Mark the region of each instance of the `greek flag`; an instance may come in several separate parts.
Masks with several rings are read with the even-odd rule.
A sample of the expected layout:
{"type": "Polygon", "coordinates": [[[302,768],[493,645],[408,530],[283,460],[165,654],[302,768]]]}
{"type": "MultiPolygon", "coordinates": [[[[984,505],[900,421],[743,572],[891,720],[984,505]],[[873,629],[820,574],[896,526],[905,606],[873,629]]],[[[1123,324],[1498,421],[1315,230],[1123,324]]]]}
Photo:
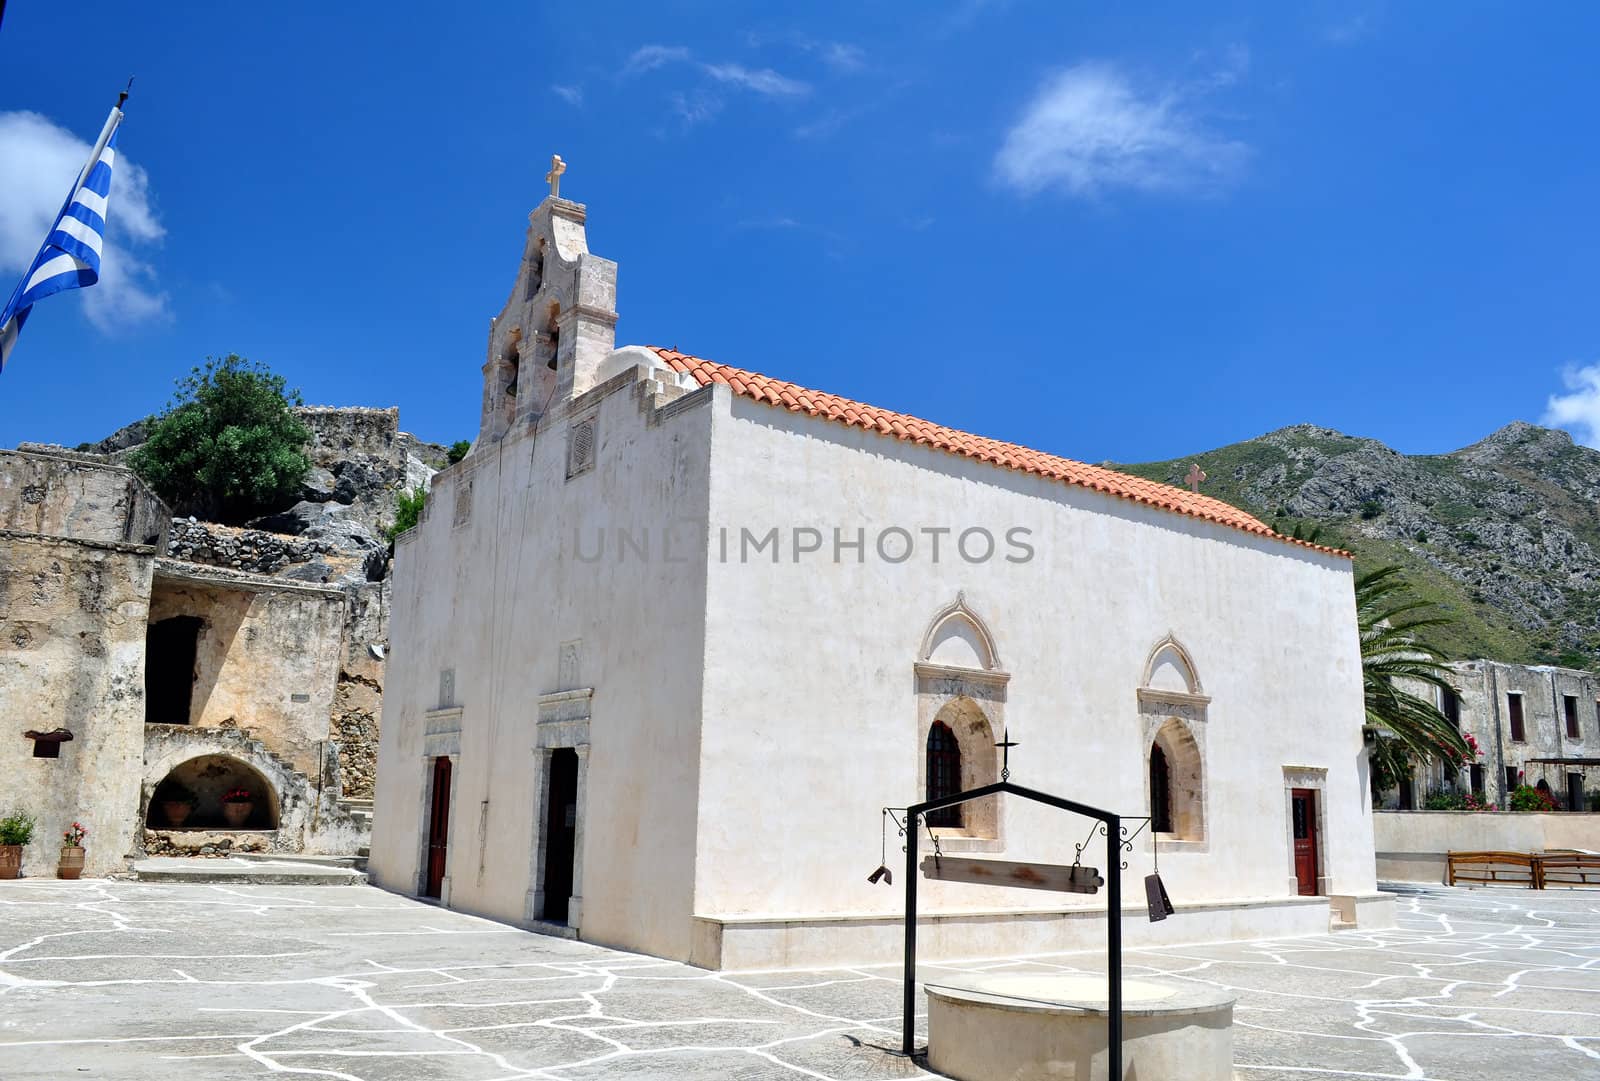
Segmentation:
{"type": "Polygon", "coordinates": [[[109,189],[116,156],[116,135],[122,116],[120,109],[113,108],[96,146],[35,259],[0,315],[0,372],[4,366],[36,301],[62,291],[95,285],[99,277],[109,189]]]}

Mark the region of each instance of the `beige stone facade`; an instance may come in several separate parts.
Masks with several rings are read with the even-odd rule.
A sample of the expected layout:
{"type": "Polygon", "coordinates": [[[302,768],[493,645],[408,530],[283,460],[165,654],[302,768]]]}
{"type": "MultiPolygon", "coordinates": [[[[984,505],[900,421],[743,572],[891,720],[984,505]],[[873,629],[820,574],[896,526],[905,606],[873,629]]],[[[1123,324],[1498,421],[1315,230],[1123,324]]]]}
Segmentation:
{"type": "MultiPolygon", "coordinates": [[[[1528,666],[1481,659],[1452,663],[1454,695],[1445,695],[1431,686],[1412,689],[1433,701],[1479,743],[1480,757],[1456,771],[1434,764],[1418,767],[1410,783],[1381,794],[1380,804],[1387,809],[1404,810],[1421,809],[1429,794],[1441,791],[1473,792],[1484,802],[1505,808],[1510,791],[1520,783],[1545,789],[1567,811],[1600,810],[1600,673],[1546,665],[1528,666]]],[[[1599,834],[1591,847],[1600,848],[1599,834]]]]}
{"type": "Polygon", "coordinates": [[[362,825],[342,806],[336,712],[346,621],[346,595],[339,589],[165,558],[170,522],[166,509],[128,469],[84,456],[0,451],[0,706],[13,729],[0,738],[0,770],[6,778],[0,810],[22,809],[38,816],[40,829],[25,858],[27,874],[52,874],[61,830],[75,819],[89,828],[86,874],[124,870],[128,856],[201,850],[353,852],[362,842],[362,825]],[[239,788],[252,794],[248,816],[238,824],[225,821],[222,797],[239,788]],[[180,786],[193,801],[178,828],[170,828],[164,808],[180,786]]]}

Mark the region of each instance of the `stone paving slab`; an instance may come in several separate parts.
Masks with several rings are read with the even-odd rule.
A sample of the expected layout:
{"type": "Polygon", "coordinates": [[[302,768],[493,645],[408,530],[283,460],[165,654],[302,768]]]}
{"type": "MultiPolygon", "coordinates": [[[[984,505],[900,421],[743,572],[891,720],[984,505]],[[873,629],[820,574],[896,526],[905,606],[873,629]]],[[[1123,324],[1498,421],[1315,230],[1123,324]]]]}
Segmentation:
{"type": "MultiPolygon", "coordinates": [[[[899,972],[892,966],[797,972],[718,973],[522,931],[359,886],[283,886],[42,880],[0,882],[0,1079],[114,1078],[120,1081],[228,1081],[289,1076],[364,1081],[474,1081],[698,1078],[884,1080],[935,1076],[899,1055],[899,972]]],[[[1244,1081],[1371,1078],[1440,1081],[1600,1079],[1600,893],[1437,888],[1403,891],[1397,929],[1288,940],[1143,949],[1127,954],[1127,974],[1223,988],[1236,995],[1236,1075],[1244,1081]]],[[[973,972],[1088,973],[1104,971],[1102,956],[1063,954],[923,967],[921,977],[941,983],[973,972]]]]}

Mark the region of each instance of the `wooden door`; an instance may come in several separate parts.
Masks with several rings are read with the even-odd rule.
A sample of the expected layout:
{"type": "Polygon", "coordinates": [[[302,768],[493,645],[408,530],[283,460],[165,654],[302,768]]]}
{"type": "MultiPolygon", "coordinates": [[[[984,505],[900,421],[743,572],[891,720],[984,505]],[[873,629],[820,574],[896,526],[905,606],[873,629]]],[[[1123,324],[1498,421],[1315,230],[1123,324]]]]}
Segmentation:
{"type": "Polygon", "coordinates": [[[578,762],[577,752],[569,748],[554,750],[550,758],[549,791],[545,824],[546,829],[543,918],[549,922],[565,923],[568,919],[570,898],[573,891],[576,830],[578,762]]]}
{"type": "Polygon", "coordinates": [[[1314,789],[1292,789],[1291,798],[1295,874],[1297,882],[1297,890],[1300,895],[1314,896],[1318,893],[1317,821],[1314,789]]]}
{"type": "Polygon", "coordinates": [[[427,856],[427,864],[424,897],[440,898],[446,867],[451,778],[451,763],[449,758],[441,756],[434,759],[427,856]]]}

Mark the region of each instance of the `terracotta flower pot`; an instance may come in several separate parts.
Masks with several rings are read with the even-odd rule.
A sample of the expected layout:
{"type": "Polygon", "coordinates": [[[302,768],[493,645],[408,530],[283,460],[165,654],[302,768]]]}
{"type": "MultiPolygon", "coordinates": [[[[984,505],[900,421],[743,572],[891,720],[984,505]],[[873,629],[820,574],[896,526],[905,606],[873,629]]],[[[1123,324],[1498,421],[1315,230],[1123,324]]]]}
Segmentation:
{"type": "Polygon", "coordinates": [[[59,879],[77,880],[80,876],[85,862],[85,849],[80,846],[64,846],[61,850],[57,873],[59,879]]]}
{"type": "Polygon", "coordinates": [[[193,806],[190,802],[169,800],[161,802],[161,809],[167,825],[174,827],[181,826],[192,812],[193,806]]]}
{"type": "Polygon", "coordinates": [[[249,818],[253,810],[253,802],[231,802],[222,804],[223,817],[228,825],[235,828],[241,827],[249,818]]]}
{"type": "Polygon", "coordinates": [[[20,870],[23,850],[23,846],[17,845],[0,845],[0,879],[15,879],[20,877],[20,870]]]}

